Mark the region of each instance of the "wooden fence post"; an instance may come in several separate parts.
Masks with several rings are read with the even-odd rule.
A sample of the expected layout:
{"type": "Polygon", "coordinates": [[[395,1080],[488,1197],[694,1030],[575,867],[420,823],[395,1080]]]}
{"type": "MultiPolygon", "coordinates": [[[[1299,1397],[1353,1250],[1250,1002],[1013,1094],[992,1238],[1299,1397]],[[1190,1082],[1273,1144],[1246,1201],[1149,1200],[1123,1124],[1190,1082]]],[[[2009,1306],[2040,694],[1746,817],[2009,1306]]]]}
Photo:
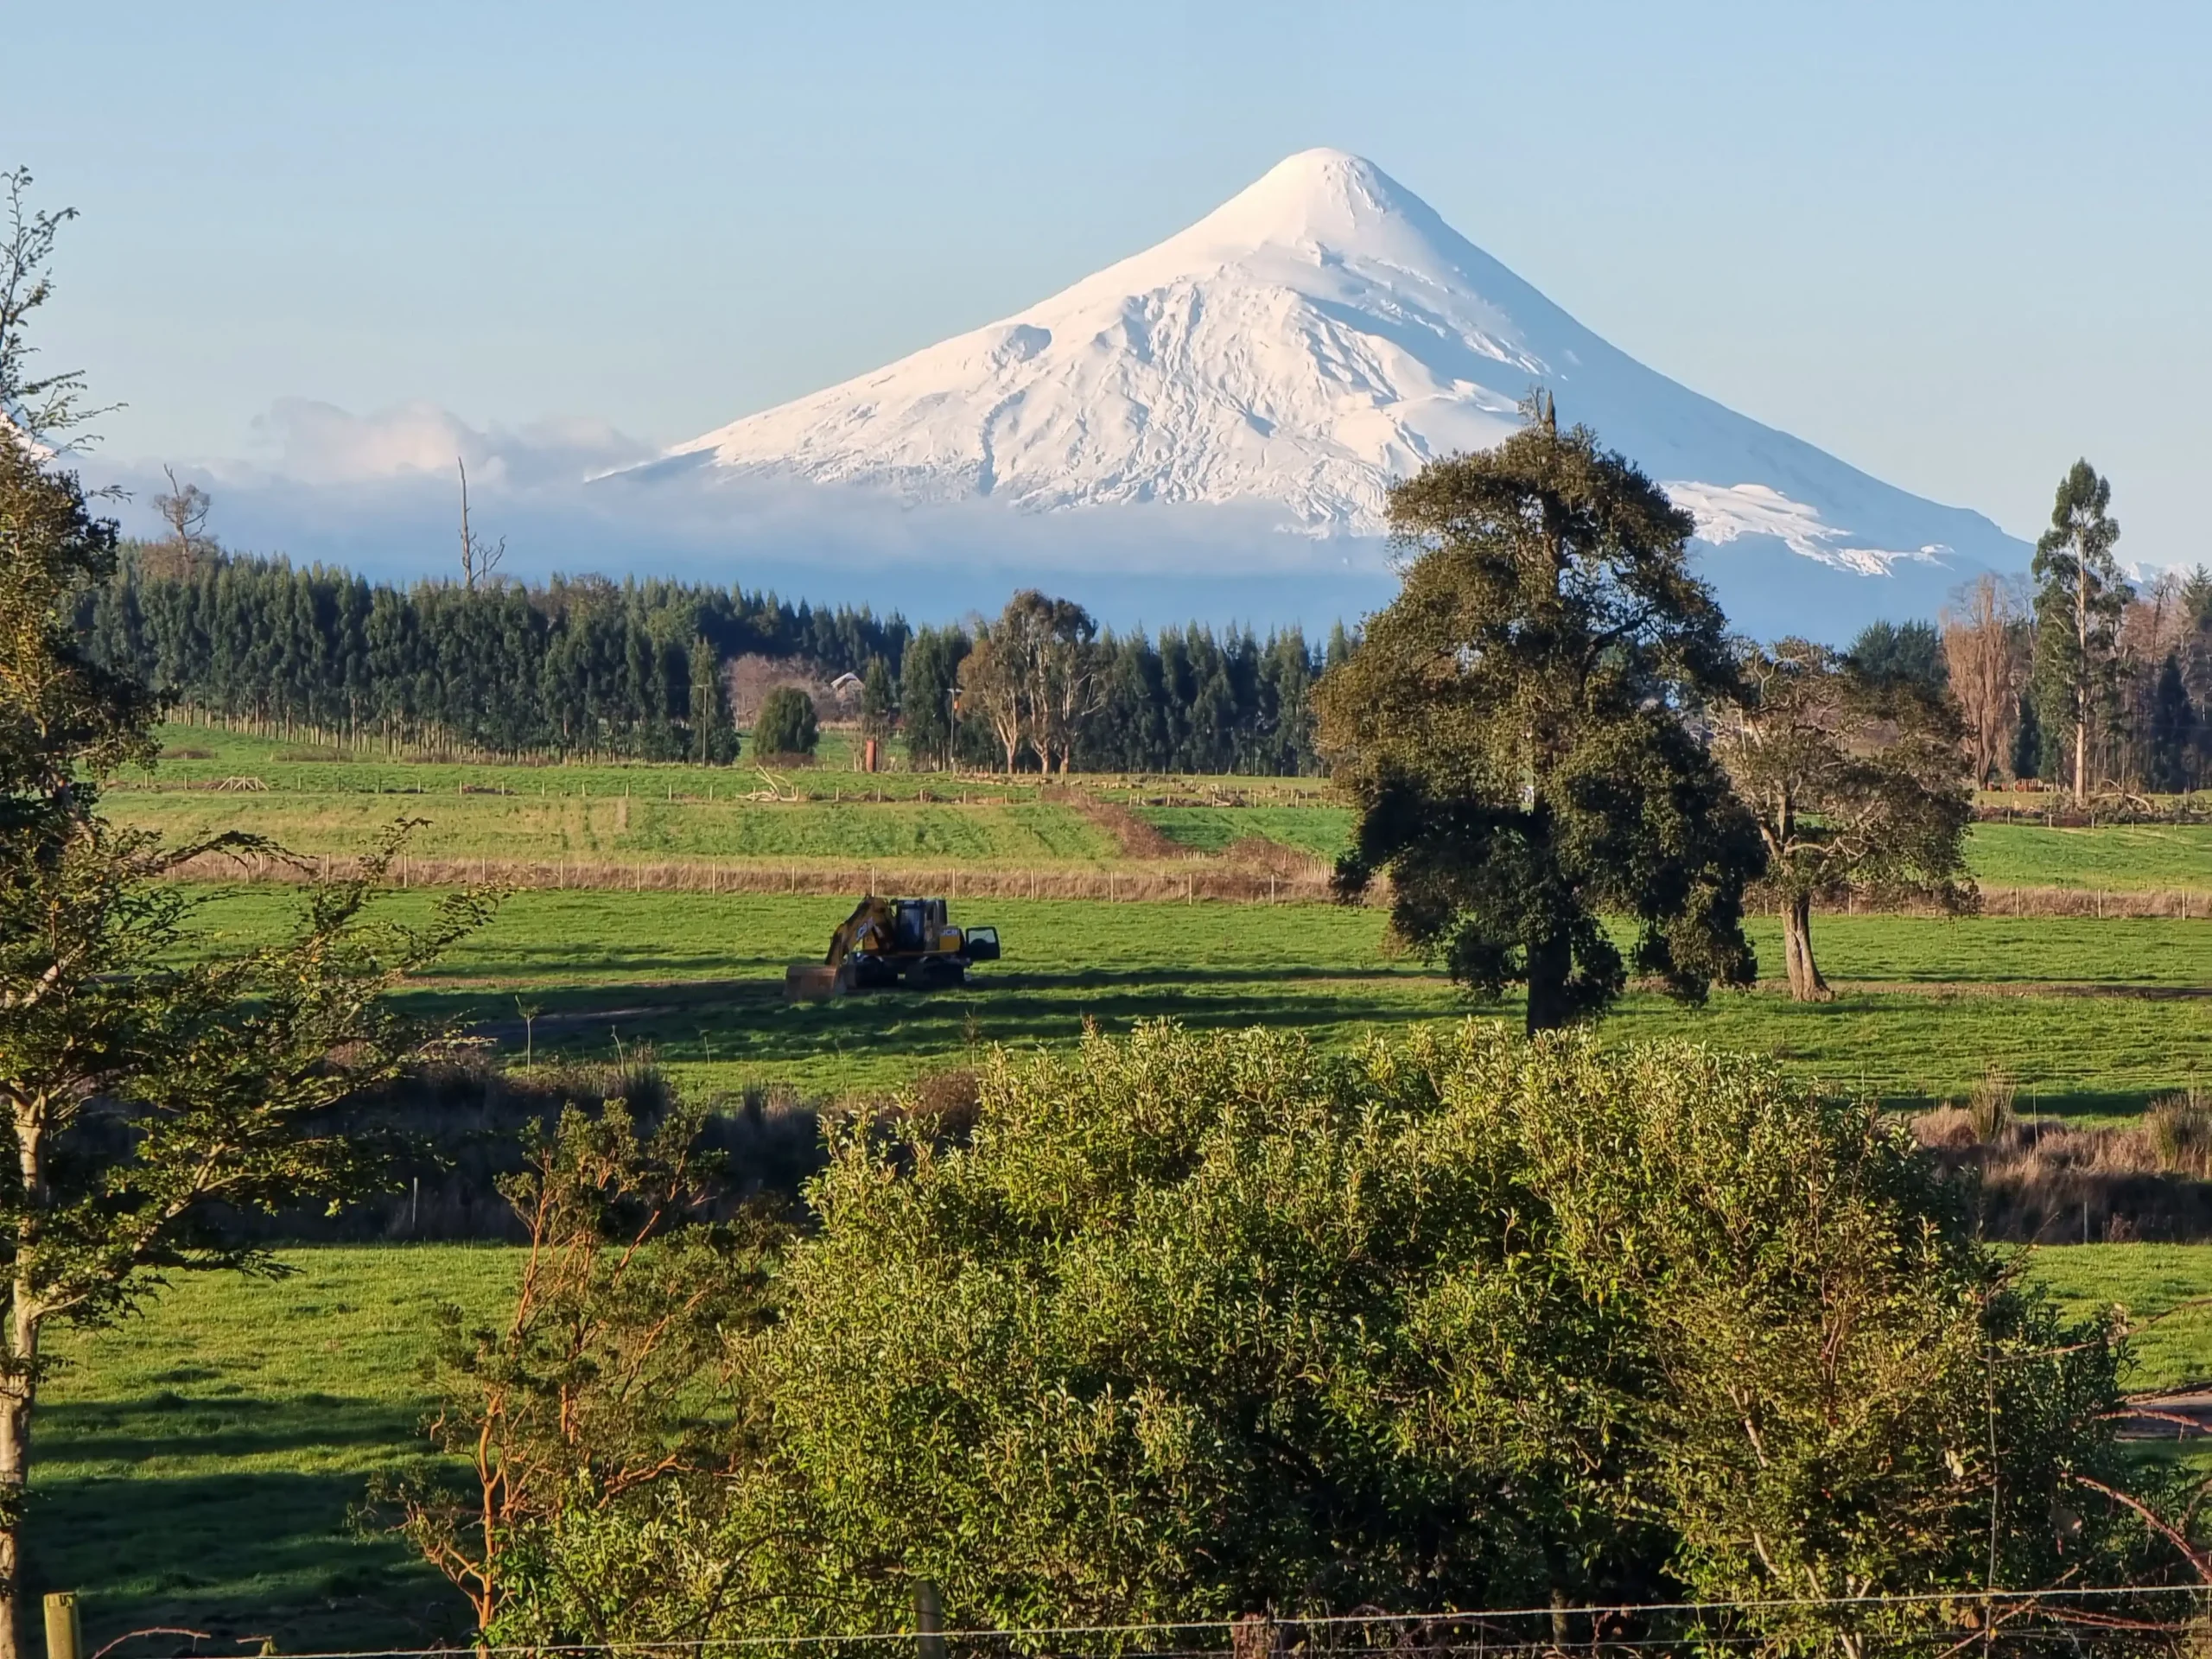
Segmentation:
{"type": "Polygon", "coordinates": [[[945,1659],[946,1648],[943,1634],[942,1608],[938,1587],[931,1580],[917,1578],[912,1584],[913,1616],[918,1659],[945,1659]]]}
{"type": "Polygon", "coordinates": [[[48,1659],[79,1659],[81,1649],[81,1627],[77,1593],[73,1592],[54,1592],[44,1597],[44,1623],[48,1659]]]}
{"type": "Polygon", "coordinates": [[[1281,1650],[1279,1630],[1273,1619],[1265,1613],[1251,1613],[1237,1617],[1231,1624],[1231,1659],[1278,1659],[1281,1650]]]}

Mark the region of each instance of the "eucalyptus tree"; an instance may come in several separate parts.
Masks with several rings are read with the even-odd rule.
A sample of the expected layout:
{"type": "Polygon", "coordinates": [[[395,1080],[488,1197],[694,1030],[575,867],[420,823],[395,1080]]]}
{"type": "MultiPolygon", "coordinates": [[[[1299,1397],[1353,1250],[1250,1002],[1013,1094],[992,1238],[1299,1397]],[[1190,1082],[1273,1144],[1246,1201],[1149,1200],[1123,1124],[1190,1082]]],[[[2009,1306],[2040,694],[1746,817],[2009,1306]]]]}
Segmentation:
{"type": "Polygon", "coordinates": [[[2111,485],[2084,460],[2077,461],[2060,482],[2050,527],[2038,540],[2031,569],[2037,585],[2035,687],[2041,724],[2047,732],[2069,734],[2071,745],[2071,791],[2077,804],[2086,800],[2092,783],[2090,751],[2094,730],[2110,717],[2117,683],[2117,632],[2129,593],[2113,553],[2120,529],[2110,514],[2111,485]]]}

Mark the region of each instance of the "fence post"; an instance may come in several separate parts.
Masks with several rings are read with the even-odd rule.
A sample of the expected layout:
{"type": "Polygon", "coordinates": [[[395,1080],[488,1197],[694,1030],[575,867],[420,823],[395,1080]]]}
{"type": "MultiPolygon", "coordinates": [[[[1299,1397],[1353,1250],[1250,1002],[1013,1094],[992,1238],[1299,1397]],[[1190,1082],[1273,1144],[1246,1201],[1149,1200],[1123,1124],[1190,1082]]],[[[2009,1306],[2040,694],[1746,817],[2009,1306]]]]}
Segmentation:
{"type": "Polygon", "coordinates": [[[1249,1613],[1237,1617],[1231,1624],[1231,1659],[1278,1659],[1281,1651],[1280,1635],[1274,1620],[1266,1613],[1249,1613]]]}
{"type": "Polygon", "coordinates": [[[938,1590],[933,1580],[918,1578],[912,1584],[913,1614],[918,1659],[945,1659],[946,1648],[943,1634],[942,1610],[938,1590]]]}
{"type": "Polygon", "coordinates": [[[79,1659],[81,1649],[81,1624],[76,1592],[57,1592],[46,1594],[43,1605],[47,1659],[79,1659]]]}

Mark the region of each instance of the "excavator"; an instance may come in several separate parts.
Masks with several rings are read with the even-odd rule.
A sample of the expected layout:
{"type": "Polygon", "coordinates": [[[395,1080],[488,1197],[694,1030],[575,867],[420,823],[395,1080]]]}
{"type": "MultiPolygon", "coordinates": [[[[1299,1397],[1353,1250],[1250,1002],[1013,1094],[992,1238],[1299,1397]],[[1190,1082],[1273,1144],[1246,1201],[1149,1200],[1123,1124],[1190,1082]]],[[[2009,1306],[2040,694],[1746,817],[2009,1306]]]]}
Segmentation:
{"type": "Polygon", "coordinates": [[[893,899],[866,895],[835,931],[821,963],[794,963],[786,970],[786,1001],[825,1001],[856,988],[886,988],[899,985],[919,990],[944,988],[963,983],[971,963],[999,960],[1001,946],[995,927],[958,928],[950,924],[944,899],[893,899]]]}

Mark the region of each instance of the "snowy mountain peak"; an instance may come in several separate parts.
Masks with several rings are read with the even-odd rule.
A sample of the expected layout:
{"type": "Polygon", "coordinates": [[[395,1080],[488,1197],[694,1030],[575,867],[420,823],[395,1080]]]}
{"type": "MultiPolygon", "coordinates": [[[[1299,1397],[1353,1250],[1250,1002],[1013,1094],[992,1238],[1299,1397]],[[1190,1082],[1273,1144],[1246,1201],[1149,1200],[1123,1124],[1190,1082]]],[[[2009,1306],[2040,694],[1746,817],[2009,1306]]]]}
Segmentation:
{"type": "Polygon", "coordinates": [[[1453,230],[1421,199],[1362,156],[1322,148],[1295,153],[1195,224],[1017,314],[796,402],[746,417],[678,447],[640,471],[865,487],[909,502],[990,498],[1033,512],[1164,503],[1262,508],[1282,527],[1317,536],[1379,534],[1388,486],[1436,455],[1494,445],[1516,428],[1520,401],[1537,385],[1664,484],[1698,518],[1703,540],[1734,557],[1795,554],[1837,572],[1883,575],[1917,563],[1944,571],[1957,559],[2017,564],[2020,549],[1981,517],[1907,496],[1797,440],[1741,416],[1629,359],[1453,230]]]}

